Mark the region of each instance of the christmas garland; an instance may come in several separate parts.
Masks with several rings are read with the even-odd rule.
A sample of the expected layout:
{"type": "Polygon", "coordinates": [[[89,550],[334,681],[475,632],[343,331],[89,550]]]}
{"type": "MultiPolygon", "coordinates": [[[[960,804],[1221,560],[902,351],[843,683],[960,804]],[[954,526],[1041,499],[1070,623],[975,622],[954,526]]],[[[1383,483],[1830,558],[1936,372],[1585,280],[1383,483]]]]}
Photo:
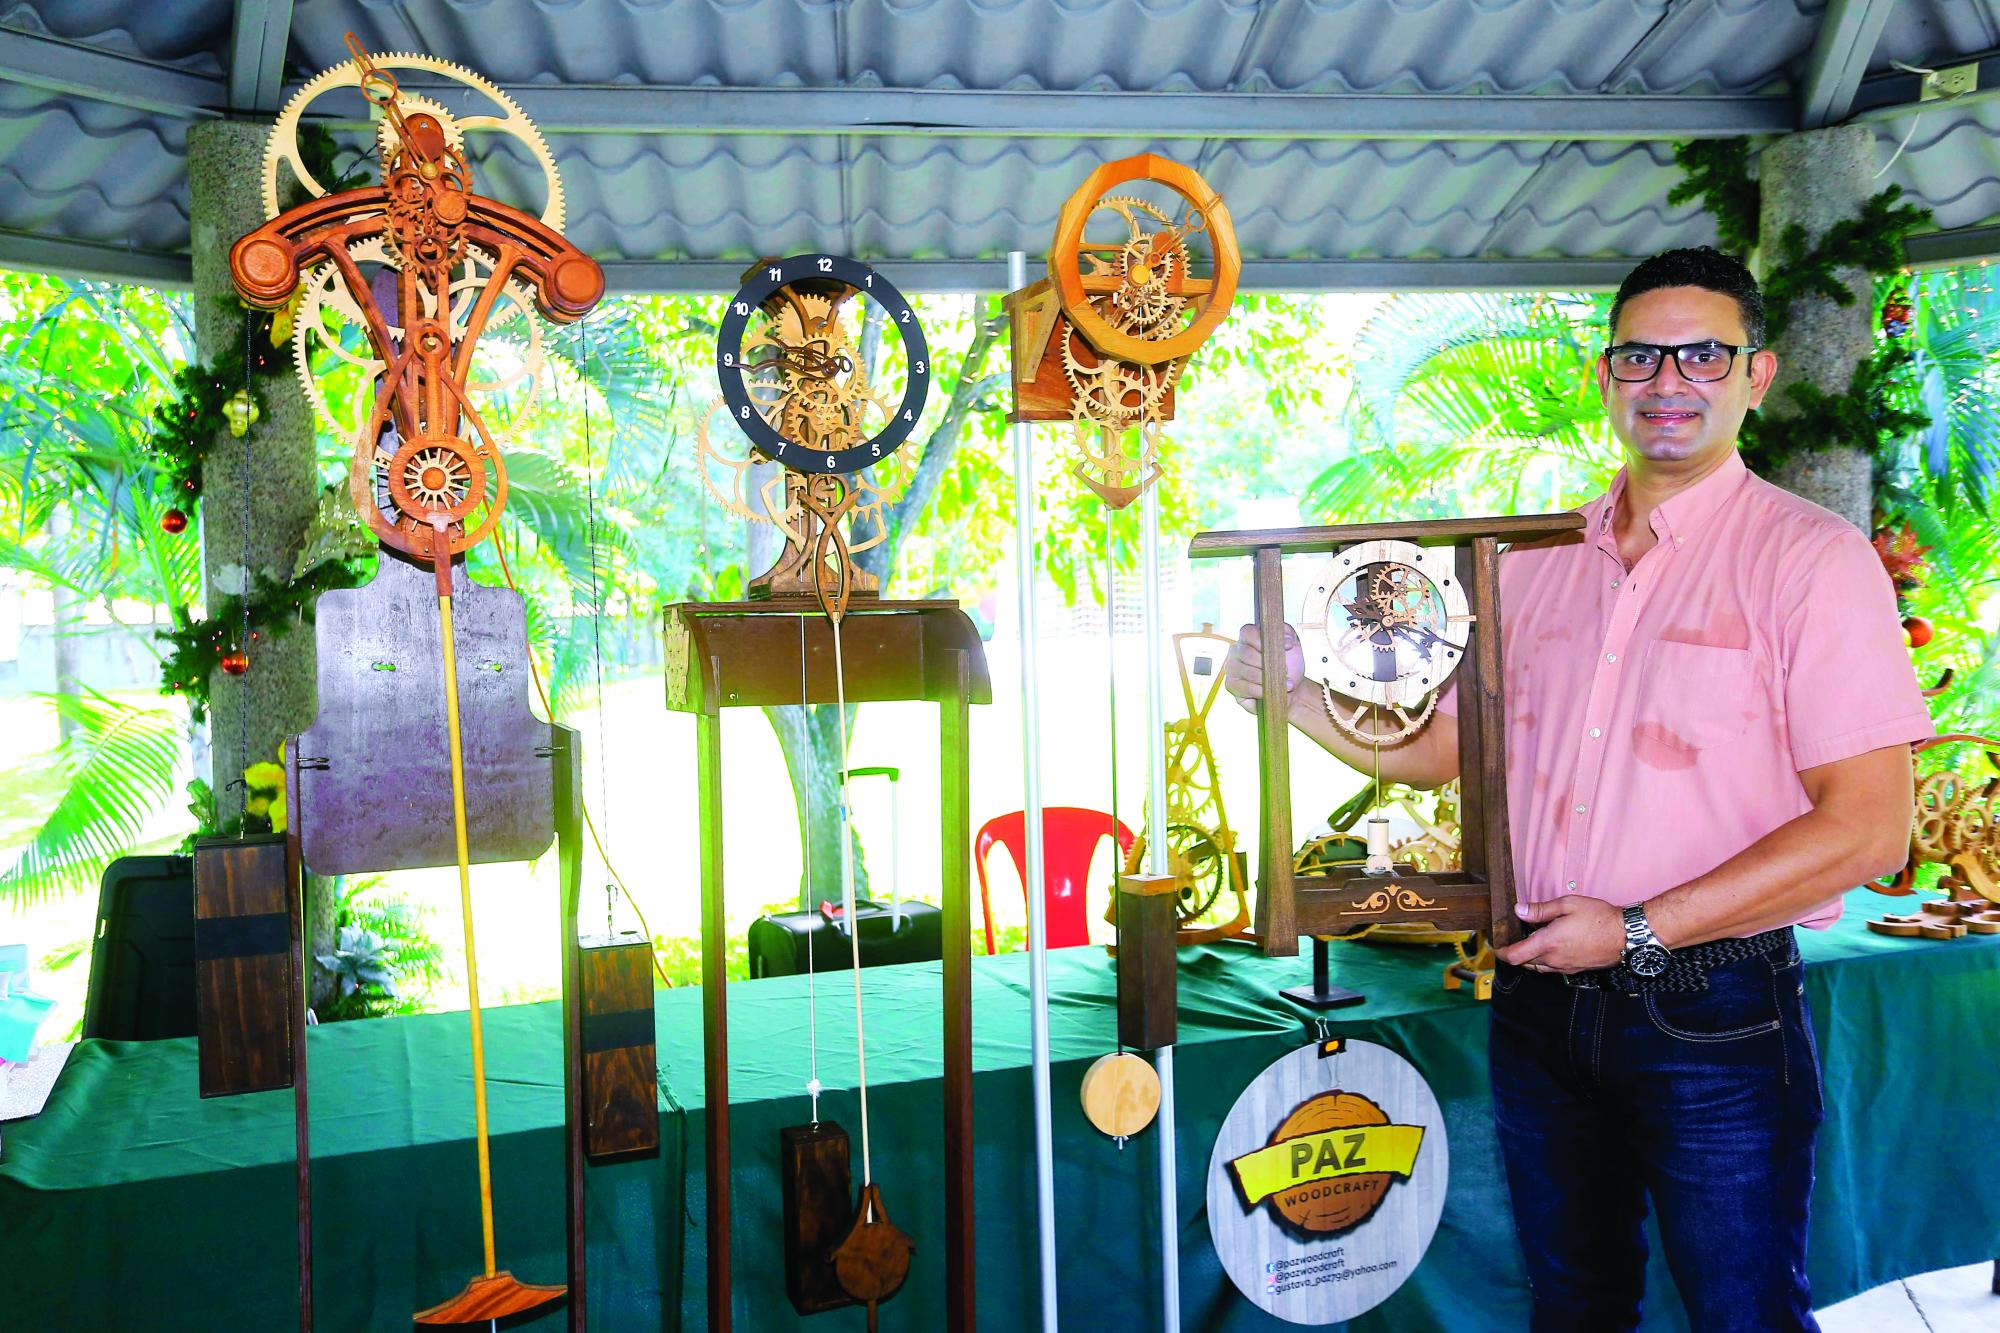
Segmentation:
{"type": "Polygon", "coordinates": [[[318,564],[295,579],[283,580],[257,574],[246,606],[244,597],[228,594],[216,602],[209,617],[161,634],[169,646],[162,664],[162,692],[179,694],[187,698],[191,715],[198,722],[206,717],[210,682],[215,671],[241,676],[248,668],[250,644],[278,637],[295,625],[311,621],[313,604],[322,592],[357,586],[366,577],[366,562],[349,559],[333,559],[318,564]]]}
{"type": "MultiPolygon", "coordinates": [[[[277,351],[290,337],[292,307],[269,312],[250,309],[226,298],[222,303],[225,311],[240,312],[245,326],[228,340],[224,351],[208,364],[190,363],[174,374],[175,399],[156,408],[146,448],[173,494],[161,525],[170,533],[180,533],[187,525],[186,510],[202,495],[206,457],[225,431],[240,439],[262,414],[265,404],[259,380],[286,372],[289,361],[277,351]]],[[[352,185],[353,170],[343,176],[335,168],[335,145],[330,133],[322,126],[304,126],[299,131],[300,156],[316,179],[332,181],[333,192],[352,185]]]]}
{"type": "MultiPolygon", "coordinates": [[[[1887,444],[1929,424],[1928,417],[1897,404],[1911,401],[1902,378],[1912,359],[1896,340],[1907,331],[1907,314],[1892,319],[1892,309],[1905,304],[1892,293],[1881,320],[1890,337],[1878,340],[1874,354],[1858,363],[1848,389],[1832,394],[1807,384],[1790,384],[1784,394],[1797,413],[1781,420],[1761,412],[1746,417],[1738,441],[1745,463],[1767,477],[1802,453],[1850,446],[1877,457],[1887,444]]],[[[1901,268],[1907,237],[1933,220],[1929,209],[1903,201],[1900,187],[1892,185],[1866,200],[1857,216],[1835,223],[1813,244],[1802,225],[1789,224],[1777,238],[1764,285],[1767,345],[1781,338],[1799,298],[1818,295],[1846,307],[1856,299],[1842,272],[1860,269],[1879,279],[1901,268]]],[[[1750,176],[1750,144],[1746,138],[1677,144],[1675,158],[1687,177],[1668,194],[1672,204],[1696,199],[1714,217],[1723,246],[1742,257],[1759,243],[1760,190],[1750,176]]]]}

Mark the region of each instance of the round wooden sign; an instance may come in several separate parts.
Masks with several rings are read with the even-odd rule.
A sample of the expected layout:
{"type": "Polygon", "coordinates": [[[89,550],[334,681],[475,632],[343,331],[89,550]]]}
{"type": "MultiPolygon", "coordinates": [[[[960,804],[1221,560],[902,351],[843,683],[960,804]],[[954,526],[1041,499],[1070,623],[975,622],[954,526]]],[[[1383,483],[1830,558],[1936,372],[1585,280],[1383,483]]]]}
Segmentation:
{"type": "Polygon", "coordinates": [[[1213,1244],[1226,1271],[1245,1296],[1268,1312],[1293,1323],[1320,1325],[1349,1320],[1387,1299],[1416,1270],[1436,1230],[1446,1193],[1448,1150],[1441,1109],[1419,1072],[1402,1057],[1380,1045],[1334,1040],[1302,1047],[1272,1064],[1242,1092],[1218,1134],[1209,1169],[1207,1207],[1213,1244]]]}

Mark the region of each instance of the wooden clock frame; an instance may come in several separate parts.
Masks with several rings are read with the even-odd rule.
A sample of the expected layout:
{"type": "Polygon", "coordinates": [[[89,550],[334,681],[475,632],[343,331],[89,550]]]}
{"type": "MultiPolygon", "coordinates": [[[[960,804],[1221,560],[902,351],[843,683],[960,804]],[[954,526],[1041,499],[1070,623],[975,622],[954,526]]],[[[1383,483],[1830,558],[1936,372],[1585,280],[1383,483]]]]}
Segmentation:
{"type": "Polygon", "coordinates": [[[1456,548],[1455,568],[1475,616],[1459,671],[1462,870],[1429,874],[1366,875],[1357,869],[1310,875],[1295,873],[1290,783],[1288,702],[1283,652],[1264,652],[1262,692],[1257,708],[1261,821],[1259,890],[1254,911],[1254,930],[1267,956],[1296,956],[1301,935],[1333,936],[1378,924],[1417,922],[1442,929],[1485,931],[1497,946],[1520,939],[1507,812],[1498,565],[1500,542],[1535,539],[1581,528],[1584,520],[1576,513],[1201,533],[1190,543],[1191,560],[1249,556],[1253,562],[1254,617],[1262,644],[1281,644],[1286,615],[1281,558],[1288,554],[1326,554],[1367,541],[1390,540],[1456,548]]]}

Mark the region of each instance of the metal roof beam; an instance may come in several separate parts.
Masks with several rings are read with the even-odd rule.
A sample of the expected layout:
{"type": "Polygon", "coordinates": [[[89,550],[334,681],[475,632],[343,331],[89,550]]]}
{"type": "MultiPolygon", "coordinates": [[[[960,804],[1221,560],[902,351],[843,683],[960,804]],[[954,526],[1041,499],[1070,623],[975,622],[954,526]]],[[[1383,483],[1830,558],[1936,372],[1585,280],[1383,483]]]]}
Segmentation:
{"type": "MultiPolygon", "coordinates": [[[[548,133],[998,136],[1025,138],[1375,140],[1672,140],[1789,133],[1794,127],[1792,105],[1782,96],[1621,95],[1307,94],[998,91],[837,88],[757,88],[519,85],[506,88],[548,133]]],[[[412,77],[404,86],[421,91],[425,83],[412,77]]]]}
{"type": "Polygon", "coordinates": [[[192,285],[190,256],[138,250],[96,242],[70,240],[0,229],[0,267],[68,276],[142,284],[156,287],[184,289],[192,285]]]}
{"type": "Polygon", "coordinates": [[[1895,70],[1870,76],[1863,80],[1854,98],[1851,113],[1852,120],[1887,119],[1924,111],[1943,111],[1990,99],[2000,92],[2000,48],[1948,58],[1936,57],[1942,69],[1969,65],[1975,66],[1975,86],[1972,91],[1948,98],[1924,99],[1924,74],[1895,70]]]}
{"type": "Polygon", "coordinates": [[[280,108],[284,60],[288,47],[294,0],[236,0],[233,13],[228,72],[228,101],[232,111],[275,114],[280,108]]]}
{"type": "Polygon", "coordinates": [[[172,117],[187,118],[210,115],[224,100],[222,80],[49,37],[0,27],[0,78],[55,92],[172,117]]]}
{"type": "Polygon", "coordinates": [[[1895,0],[1829,0],[1801,83],[1799,111],[1800,129],[1816,129],[1846,121],[1895,0]]]}

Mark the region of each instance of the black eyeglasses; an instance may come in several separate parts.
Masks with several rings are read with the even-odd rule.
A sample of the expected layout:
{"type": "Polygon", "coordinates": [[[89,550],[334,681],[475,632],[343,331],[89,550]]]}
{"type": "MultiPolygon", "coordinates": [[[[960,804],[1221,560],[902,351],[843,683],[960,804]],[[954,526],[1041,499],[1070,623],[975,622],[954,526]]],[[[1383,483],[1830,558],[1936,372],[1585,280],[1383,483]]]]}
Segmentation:
{"type": "Polygon", "coordinates": [[[1679,345],[1628,343],[1608,347],[1603,353],[1613,378],[1622,382],[1647,382],[1653,380],[1670,355],[1676,360],[1679,375],[1689,382],[1712,382],[1727,378],[1737,354],[1752,354],[1761,349],[1753,345],[1728,345],[1713,340],[1679,345]]]}

